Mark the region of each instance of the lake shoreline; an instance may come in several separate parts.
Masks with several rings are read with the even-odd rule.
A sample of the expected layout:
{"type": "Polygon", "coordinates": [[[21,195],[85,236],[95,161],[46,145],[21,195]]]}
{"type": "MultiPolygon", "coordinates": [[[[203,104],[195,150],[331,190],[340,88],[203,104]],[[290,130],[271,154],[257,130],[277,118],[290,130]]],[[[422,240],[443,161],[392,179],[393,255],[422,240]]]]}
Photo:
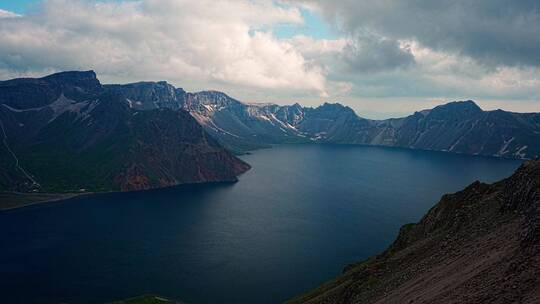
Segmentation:
{"type": "Polygon", "coordinates": [[[42,204],[67,200],[77,197],[102,193],[100,192],[70,193],[31,193],[9,192],[0,192],[0,212],[18,209],[40,204],[42,204]],[[9,202],[6,200],[10,200],[9,202]]]}
{"type": "MultiPolygon", "coordinates": [[[[139,190],[127,191],[111,191],[89,192],[82,192],[52,193],[48,192],[38,193],[4,192],[0,192],[0,212],[22,208],[34,205],[67,200],[78,197],[83,196],[99,194],[118,193],[125,193],[140,192],[164,189],[187,185],[223,183],[234,183],[239,180],[234,181],[202,182],[185,183],[170,186],[139,190]],[[5,197],[9,197],[22,200],[22,202],[8,203],[5,207],[5,197]],[[45,196],[48,198],[34,200],[34,196],[45,196]]],[[[527,158],[516,158],[493,155],[482,155],[445,151],[438,150],[418,149],[406,147],[391,146],[362,144],[346,144],[324,143],[298,143],[290,144],[286,143],[284,144],[279,144],[247,151],[240,154],[240,158],[252,155],[257,152],[275,148],[279,146],[300,145],[298,146],[307,145],[340,146],[349,147],[366,147],[399,150],[415,151],[458,155],[482,158],[508,160],[527,161],[527,158]]],[[[245,172],[237,176],[241,176],[245,172]]]]}
{"type": "Polygon", "coordinates": [[[233,181],[223,181],[201,182],[184,183],[170,186],[153,188],[140,190],[124,191],[99,191],[101,192],[59,193],[40,192],[34,193],[10,192],[0,192],[0,212],[19,209],[36,205],[64,201],[79,197],[107,194],[130,193],[140,193],[168,189],[185,186],[200,185],[227,184],[233,184],[239,181],[237,180],[233,181]],[[16,200],[21,200],[18,202],[4,202],[9,199],[16,200]]]}

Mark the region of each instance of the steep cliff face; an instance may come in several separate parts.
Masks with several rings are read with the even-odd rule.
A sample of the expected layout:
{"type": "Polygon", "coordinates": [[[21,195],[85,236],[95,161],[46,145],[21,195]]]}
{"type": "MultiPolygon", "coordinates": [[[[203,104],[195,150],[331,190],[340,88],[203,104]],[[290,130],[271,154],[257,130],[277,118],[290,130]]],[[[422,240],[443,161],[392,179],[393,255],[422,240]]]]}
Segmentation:
{"type": "Polygon", "coordinates": [[[2,128],[3,142],[0,148],[2,172],[0,176],[0,190],[27,191],[33,190],[54,192],[79,191],[139,190],[195,182],[235,181],[237,175],[249,169],[248,165],[232,155],[211,138],[185,110],[162,106],[176,103],[181,92],[161,82],[154,86],[145,84],[142,88],[123,91],[101,85],[93,72],[66,72],[38,79],[22,79],[0,82],[0,120],[2,128]],[[142,106],[136,108],[131,100],[135,96],[144,96],[142,106]],[[144,106],[150,103],[159,105],[153,108],[144,106]]]}
{"type": "Polygon", "coordinates": [[[293,299],[288,303],[538,303],[540,299],[540,160],[526,162],[511,178],[489,185],[475,182],[462,191],[445,196],[418,223],[403,226],[396,240],[385,252],[360,263],[347,266],[342,276],[306,294],[293,299]]]}
{"type": "Polygon", "coordinates": [[[307,141],[289,124],[276,117],[279,107],[275,106],[253,105],[244,104],[220,92],[210,91],[205,91],[196,93],[188,93],[185,100],[184,109],[190,113],[199,123],[223,145],[234,151],[239,152],[260,148],[268,147],[273,144],[303,142],[307,141]]]}
{"type": "Polygon", "coordinates": [[[295,143],[308,142],[379,145],[479,155],[530,159],[540,155],[540,113],[513,113],[500,110],[494,111],[484,111],[472,101],[453,102],[428,110],[417,112],[407,117],[383,120],[370,120],[359,117],[351,108],[338,104],[324,104],[315,108],[306,108],[297,104],[290,106],[280,106],[272,104],[244,104],[218,92],[187,93],[184,109],[191,113],[209,132],[223,144],[238,152],[280,143],[295,143]]]}
{"type": "Polygon", "coordinates": [[[23,78],[4,81],[0,81],[0,104],[15,108],[20,110],[35,109],[49,105],[58,99],[61,93],[69,99],[79,101],[92,98],[102,91],[102,87],[93,71],[87,71],[85,72],[66,72],[54,74],[41,78],[23,78]]]}
{"type": "Polygon", "coordinates": [[[132,137],[138,139],[130,144],[130,148],[125,156],[129,161],[130,166],[125,168],[116,178],[123,190],[136,190],[190,183],[220,181],[236,181],[236,176],[248,170],[249,166],[225,150],[197,124],[193,118],[185,111],[174,111],[164,109],[150,112],[140,112],[131,119],[128,124],[132,137]]]}
{"type": "Polygon", "coordinates": [[[418,112],[404,119],[398,124],[393,125],[382,123],[377,127],[390,134],[381,136],[387,142],[395,146],[470,154],[516,158],[534,158],[540,154],[540,114],[533,113],[525,114],[506,112],[501,110],[491,111],[482,111],[473,101],[465,101],[461,102],[454,102],[440,106],[428,111],[418,112]]]}
{"type": "Polygon", "coordinates": [[[139,110],[149,110],[162,108],[166,108],[176,110],[182,108],[186,92],[183,89],[179,88],[178,89],[164,81],[158,82],[141,82],[123,85],[105,85],[104,88],[111,92],[124,96],[128,102],[130,107],[139,110]]]}
{"type": "Polygon", "coordinates": [[[514,158],[533,158],[540,155],[540,113],[513,113],[500,110],[494,111],[482,111],[473,101],[453,102],[403,118],[380,120],[369,120],[357,116],[351,108],[337,104],[324,104],[315,108],[305,108],[297,104],[290,106],[280,106],[271,104],[255,105],[243,104],[223,94],[203,92],[188,94],[189,103],[183,105],[208,131],[222,143],[240,152],[273,144],[308,142],[379,145],[480,155],[514,158]],[[226,104],[223,99],[235,101],[226,104]]]}
{"type": "MultiPolygon", "coordinates": [[[[264,111],[272,113],[272,118],[280,120],[273,125],[280,125],[281,136],[275,136],[273,141],[294,142],[291,138],[297,137],[297,141],[327,143],[378,145],[479,155],[530,159],[540,155],[540,113],[513,113],[500,110],[494,111],[482,111],[472,100],[462,102],[452,102],[432,109],[419,112],[404,118],[381,120],[369,120],[357,116],[352,109],[338,104],[324,104],[316,108],[304,108],[300,107],[267,105],[261,107],[264,111]],[[294,111],[294,115],[288,115],[289,111],[294,111]]],[[[253,116],[252,121],[265,119],[261,114],[253,116]]],[[[238,139],[246,137],[233,132],[238,139]]],[[[199,119],[203,124],[205,119],[199,119]]],[[[229,130],[224,126],[224,131],[229,130]]]]}

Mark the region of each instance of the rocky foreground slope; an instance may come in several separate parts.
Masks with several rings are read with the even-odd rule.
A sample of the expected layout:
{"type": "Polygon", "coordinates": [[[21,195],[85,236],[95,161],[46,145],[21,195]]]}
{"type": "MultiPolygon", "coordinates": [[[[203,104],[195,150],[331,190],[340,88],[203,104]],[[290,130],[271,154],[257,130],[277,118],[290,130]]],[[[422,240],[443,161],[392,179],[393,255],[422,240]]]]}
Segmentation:
{"type": "Polygon", "coordinates": [[[347,266],[341,276],[306,294],[293,299],[289,303],[471,303],[540,303],[540,159],[524,163],[511,177],[491,185],[475,182],[462,191],[444,196],[417,224],[410,224],[402,227],[396,240],[386,251],[363,262],[347,266]]]}
{"type": "MultiPolygon", "coordinates": [[[[167,107],[135,108],[128,92],[124,93],[101,84],[93,71],[83,72],[64,72],[37,79],[31,78],[0,81],[0,191],[78,192],[93,191],[138,190],[177,185],[185,183],[235,181],[237,175],[249,169],[248,165],[223,148],[213,137],[209,136],[187,111],[167,107]]],[[[167,100],[159,99],[160,104],[167,104],[167,100]]]]}

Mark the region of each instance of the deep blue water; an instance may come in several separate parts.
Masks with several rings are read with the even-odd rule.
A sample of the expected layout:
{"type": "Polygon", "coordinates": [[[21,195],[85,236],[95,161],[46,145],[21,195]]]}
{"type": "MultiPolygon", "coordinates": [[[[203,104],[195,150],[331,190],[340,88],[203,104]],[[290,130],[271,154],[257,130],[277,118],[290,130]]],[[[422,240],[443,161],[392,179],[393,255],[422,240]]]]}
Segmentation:
{"type": "Polygon", "coordinates": [[[189,303],[278,303],[338,275],[346,264],[361,260],[382,250],[392,242],[402,224],[417,221],[444,193],[457,191],[475,180],[491,182],[510,175],[520,162],[516,161],[433,152],[358,146],[293,145],[258,151],[243,158],[254,167],[235,184],[187,186],[146,192],[98,195],[61,202],[37,205],[0,213],[0,299],[5,303],[101,303],[121,298],[150,293],[176,298],[189,303]]]}

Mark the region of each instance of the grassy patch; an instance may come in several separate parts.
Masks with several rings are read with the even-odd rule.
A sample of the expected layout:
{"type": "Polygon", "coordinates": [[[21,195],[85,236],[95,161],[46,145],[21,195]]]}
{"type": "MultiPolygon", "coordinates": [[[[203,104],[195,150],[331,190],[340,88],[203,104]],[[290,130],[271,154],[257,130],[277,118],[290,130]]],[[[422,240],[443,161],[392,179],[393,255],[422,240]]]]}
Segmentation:
{"type": "Polygon", "coordinates": [[[407,233],[411,231],[416,225],[416,223],[408,223],[410,224],[406,224],[401,227],[401,230],[404,232],[402,233],[407,233]]]}

